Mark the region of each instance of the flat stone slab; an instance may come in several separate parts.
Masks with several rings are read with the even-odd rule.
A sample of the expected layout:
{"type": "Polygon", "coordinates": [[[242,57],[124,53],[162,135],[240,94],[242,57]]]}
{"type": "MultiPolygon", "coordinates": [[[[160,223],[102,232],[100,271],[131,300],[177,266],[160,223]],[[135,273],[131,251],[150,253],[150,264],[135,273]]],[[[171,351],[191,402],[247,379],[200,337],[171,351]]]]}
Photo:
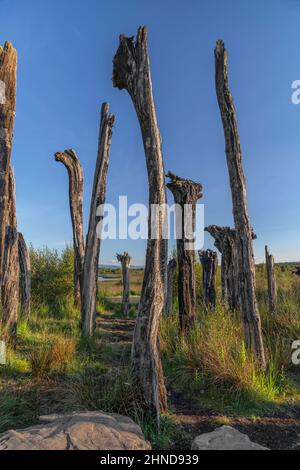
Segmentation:
{"type": "Polygon", "coordinates": [[[270,450],[258,444],[252,442],[247,435],[243,434],[230,426],[223,426],[212,432],[200,435],[193,441],[191,449],[194,450],[270,450]]]}
{"type": "Polygon", "coordinates": [[[75,413],[63,415],[51,415],[38,418],[41,424],[22,430],[11,430],[0,435],[0,450],[151,450],[151,445],[145,439],[140,427],[129,418],[121,415],[98,412],[85,412],[83,413],[75,413]]]}

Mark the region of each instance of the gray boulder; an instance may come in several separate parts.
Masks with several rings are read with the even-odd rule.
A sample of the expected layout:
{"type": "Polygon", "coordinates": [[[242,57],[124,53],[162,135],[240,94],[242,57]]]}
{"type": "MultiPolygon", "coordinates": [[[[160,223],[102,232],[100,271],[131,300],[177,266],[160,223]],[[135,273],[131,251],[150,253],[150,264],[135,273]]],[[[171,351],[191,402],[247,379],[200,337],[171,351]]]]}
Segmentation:
{"type": "Polygon", "coordinates": [[[229,426],[223,426],[210,433],[200,435],[196,437],[192,444],[192,450],[270,450],[258,444],[252,442],[247,435],[241,433],[237,430],[229,426]]]}
{"type": "Polygon", "coordinates": [[[133,422],[130,418],[115,414],[111,414],[99,412],[85,412],[63,415],[52,415],[39,418],[40,424],[23,430],[11,430],[0,435],[0,450],[147,450],[151,449],[150,443],[146,441],[139,426],[133,422]]]}

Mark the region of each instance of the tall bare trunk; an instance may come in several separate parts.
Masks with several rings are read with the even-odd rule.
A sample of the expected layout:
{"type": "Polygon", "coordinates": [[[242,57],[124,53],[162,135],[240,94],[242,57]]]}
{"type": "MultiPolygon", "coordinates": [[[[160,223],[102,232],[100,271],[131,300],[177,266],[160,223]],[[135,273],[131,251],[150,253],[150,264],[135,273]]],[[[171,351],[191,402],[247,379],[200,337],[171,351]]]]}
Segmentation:
{"type": "Polygon", "coordinates": [[[203,251],[199,251],[199,255],[200,261],[202,265],[202,283],[203,291],[204,303],[207,309],[215,308],[216,302],[216,278],[218,263],[217,252],[210,250],[203,251]]]}
{"type": "Polygon", "coordinates": [[[124,254],[117,254],[117,260],[121,263],[122,271],[123,288],[122,311],[123,313],[127,318],[129,313],[130,307],[130,268],[131,258],[127,252],[122,253],[124,254]]]}
{"type": "Polygon", "coordinates": [[[176,259],[174,258],[169,261],[167,268],[167,287],[166,291],[165,308],[165,314],[168,315],[172,312],[173,304],[173,285],[174,273],[176,269],[177,265],[176,259]]]}
{"type": "Polygon", "coordinates": [[[61,153],[57,152],[55,155],[55,160],[62,163],[67,168],[69,179],[69,201],[73,232],[74,262],[74,302],[77,307],[81,309],[81,297],[82,275],[84,255],[83,221],[83,211],[82,207],[83,193],[83,172],[81,164],[74,150],[68,149],[61,153]]]}
{"type": "Polygon", "coordinates": [[[23,235],[19,231],[18,236],[18,247],[19,255],[20,277],[20,292],[21,314],[29,319],[30,315],[31,293],[31,270],[30,259],[26,244],[23,235]]]}
{"type": "Polygon", "coordinates": [[[256,298],[255,289],[255,266],[252,242],[252,229],[250,222],[247,208],[246,191],[246,186],[242,163],[242,153],[238,131],[236,114],[232,97],[230,91],[228,81],[227,52],[222,41],[218,41],[215,51],[215,67],[216,91],[223,125],[226,144],[226,152],[232,197],[233,207],[233,213],[236,232],[238,272],[239,274],[239,291],[241,310],[242,309],[246,346],[255,353],[263,369],[266,367],[266,363],[261,326],[261,321],[256,298]]]}
{"type": "Polygon", "coordinates": [[[276,310],[277,306],[277,288],[275,270],[275,263],[273,255],[269,254],[268,248],[269,247],[265,246],[266,264],[267,274],[268,288],[269,306],[269,310],[272,315],[276,310]]]}
{"type": "Polygon", "coordinates": [[[96,306],[98,278],[98,268],[100,249],[100,239],[97,234],[97,226],[103,221],[103,213],[99,214],[99,207],[105,205],[106,189],[106,180],[108,168],[113,125],[115,120],[114,116],[109,111],[109,104],[103,103],[101,111],[101,115],[99,137],[98,154],[96,164],[90,210],[89,224],[86,242],[83,271],[82,302],[82,324],[84,333],[88,336],[92,336],[94,334],[96,319],[96,306]]]}
{"type": "Polygon", "coordinates": [[[0,47],[0,276],[3,269],[7,269],[3,265],[4,249],[6,233],[6,227],[8,223],[9,199],[8,189],[9,181],[9,176],[11,164],[11,154],[13,135],[14,120],[16,108],[16,84],[17,54],[10,42],[5,42],[4,47],[0,47]]]}
{"type": "MultiPolygon", "coordinates": [[[[134,379],[141,390],[145,401],[150,410],[157,413],[158,420],[161,411],[165,411],[167,407],[167,400],[158,342],[158,329],[164,305],[164,288],[166,261],[166,240],[163,240],[163,231],[165,220],[165,211],[156,213],[155,226],[157,230],[155,239],[151,239],[151,224],[149,224],[149,232],[144,277],[133,342],[132,359],[134,379]]],[[[126,89],[131,97],[139,120],[144,146],[148,174],[149,190],[149,220],[153,220],[154,214],[152,204],[162,205],[166,204],[166,194],[164,180],[164,170],[161,143],[152,91],[152,86],[147,45],[147,31],[145,27],[139,27],[136,42],[132,39],[121,35],[119,47],[114,58],[113,80],[114,86],[120,89],[126,89]]]]}
{"type": "Polygon", "coordinates": [[[187,226],[186,223],[190,217],[188,217],[188,210],[191,211],[191,218],[192,230],[195,231],[195,212],[197,200],[202,197],[202,185],[192,181],[181,178],[169,172],[167,176],[171,181],[167,185],[174,197],[175,203],[179,205],[181,209],[181,221],[176,220],[176,225],[181,224],[181,231],[180,235],[177,239],[178,267],[178,292],[179,310],[180,330],[188,334],[195,321],[196,311],[196,296],[195,258],[194,241],[189,238],[190,234],[186,233],[187,226]],[[190,244],[189,249],[185,244],[190,244]]]}

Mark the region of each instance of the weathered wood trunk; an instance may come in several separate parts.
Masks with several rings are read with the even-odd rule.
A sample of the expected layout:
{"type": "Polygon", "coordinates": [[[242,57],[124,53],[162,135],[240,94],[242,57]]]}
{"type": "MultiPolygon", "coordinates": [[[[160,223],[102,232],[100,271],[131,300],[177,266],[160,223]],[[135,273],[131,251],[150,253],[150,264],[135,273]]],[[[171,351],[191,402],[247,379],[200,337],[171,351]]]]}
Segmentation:
{"type": "Polygon", "coordinates": [[[121,264],[122,270],[123,290],[122,309],[123,313],[127,318],[129,313],[130,307],[130,268],[131,258],[127,252],[122,253],[124,254],[117,254],[117,259],[121,264]]]}
{"type": "Polygon", "coordinates": [[[250,222],[247,208],[246,191],[246,186],[242,163],[242,153],[238,131],[236,114],[232,97],[230,92],[228,78],[227,53],[223,41],[218,41],[215,51],[215,68],[216,90],[224,131],[226,146],[226,152],[232,197],[233,207],[233,213],[236,232],[237,263],[238,263],[240,305],[242,311],[245,334],[245,340],[247,347],[255,353],[263,369],[265,369],[266,364],[261,325],[261,321],[256,298],[255,287],[255,266],[252,242],[252,229],[250,222]]]}
{"type": "Polygon", "coordinates": [[[221,274],[222,296],[223,301],[227,303],[230,310],[235,312],[239,307],[239,281],[237,265],[236,240],[236,234],[235,230],[228,227],[221,227],[213,225],[215,226],[210,226],[205,229],[215,239],[215,246],[221,254],[221,274]]]}
{"type": "Polygon", "coordinates": [[[57,152],[55,155],[55,160],[62,163],[67,168],[69,179],[69,201],[73,232],[74,262],[74,302],[77,307],[81,308],[82,275],[83,268],[84,252],[83,221],[83,211],[82,207],[83,193],[83,172],[81,164],[74,150],[68,149],[61,153],[57,152]]]}
{"type": "MultiPolygon", "coordinates": [[[[133,341],[132,356],[133,373],[135,381],[141,390],[145,403],[151,412],[156,412],[158,420],[160,413],[167,410],[167,400],[158,342],[158,330],[164,306],[164,291],[166,260],[166,240],[163,240],[163,230],[165,222],[165,210],[156,214],[155,224],[157,235],[155,239],[151,239],[151,223],[149,223],[149,230],[144,277],[133,341]]],[[[127,90],[133,102],[141,128],[147,166],[149,186],[149,220],[153,222],[154,214],[152,204],[164,205],[166,201],[163,160],[160,135],[152,92],[152,86],[147,45],[147,32],[145,27],[139,27],[136,42],[132,39],[121,35],[119,47],[114,58],[113,81],[115,87],[127,90]]]]}
{"type": "Polygon", "coordinates": [[[31,270],[30,259],[26,244],[23,235],[19,231],[18,236],[18,249],[19,255],[20,277],[20,297],[21,311],[21,315],[28,318],[30,317],[31,295],[31,270]]]}
{"type": "Polygon", "coordinates": [[[165,314],[168,315],[172,313],[173,303],[173,283],[174,273],[177,267],[177,262],[175,258],[174,258],[169,261],[167,268],[167,285],[165,303],[165,314]]]}
{"type": "Polygon", "coordinates": [[[202,265],[202,282],[204,303],[207,309],[215,308],[216,304],[216,278],[218,263],[217,252],[210,250],[203,251],[199,251],[199,255],[200,261],[202,265]]]}
{"type": "Polygon", "coordinates": [[[269,306],[269,310],[271,314],[275,313],[277,306],[277,288],[275,270],[275,263],[273,255],[269,254],[268,248],[269,247],[265,246],[266,266],[267,274],[268,288],[269,306]]]}
{"type": "Polygon", "coordinates": [[[109,104],[103,103],[101,111],[101,115],[99,137],[98,154],[96,164],[90,210],[89,224],[86,243],[83,269],[82,292],[82,325],[84,334],[91,337],[94,333],[96,320],[96,306],[98,278],[98,268],[100,249],[100,239],[97,234],[97,226],[103,221],[103,213],[99,213],[99,207],[105,205],[106,189],[106,180],[109,162],[110,149],[112,134],[112,130],[115,118],[109,111],[109,104]]]}
{"type": "Polygon", "coordinates": [[[176,226],[179,230],[181,224],[180,236],[177,239],[178,267],[178,292],[179,312],[180,328],[182,332],[188,334],[195,321],[196,311],[196,287],[195,264],[196,259],[195,254],[195,250],[193,249],[194,241],[189,238],[190,234],[186,233],[187,226],[186,223],[191,218],[192,231],[195,231],[195,212],[197,200],[202,197],[202,185],[192,181],[180,178],[169,171],[167,176],[172,181],[166,185],[173,194],[175,202],[181,209],[181,221],[176,220],[176,226]],[[185,245],[190,244],[189,248],[185,245]],[[189,216],[188,211],[190,211],[190,218],[189,216]]]}

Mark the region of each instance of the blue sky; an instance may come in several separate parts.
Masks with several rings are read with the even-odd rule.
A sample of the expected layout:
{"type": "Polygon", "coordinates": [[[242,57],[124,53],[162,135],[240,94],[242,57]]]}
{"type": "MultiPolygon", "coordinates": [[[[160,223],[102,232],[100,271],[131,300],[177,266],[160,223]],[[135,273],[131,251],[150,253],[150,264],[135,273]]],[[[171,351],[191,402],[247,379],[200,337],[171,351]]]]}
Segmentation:
{"type": "MultiPolygon", "coordinates": [[[[86,223],[96,155],[100,105],[107,100],[116,116],[108,178],[107,202],[116,203],[119,195],[128,195],[129,202],[146,202],[148,197],[144,154],[137,120],[128,93],[112,88],[112,59],[117,47],[119,34],[134,35],[140,23],[147,25],[154,95],[163,143],[165,169],[204,184],[205,224],[232,225],[232,208],[224,149],[224,138],[214,89],[214,46],[217,39],[222,38],[228,48],[230,83],[237,111],[248,191],[248,202],[251,221],[258,238],[255,242],[256,259],[262,261],[266,242],[277,260],[300,260],[300,107],[291,103],[291,83],[300,78],[299,42],[300,0],[187,0],[183,1],[173,0],[0,0],[0,43],[10,39],[19,52],[17,108],[12,159],[16,177],[18,224],[27,241],[38,247],[45,245],[60,249],[72,239],[67,192],[67,175],[65,169],[54,161],[53,154],[66,148],[74,147],[81,159],[85,175],[84,209],[86,223]]],[[[141,241],[106,241],[102,244],[101,263],[111,263],[117,250],[126,250],[132,253],[134,264],[144,264],[145,243],[141,241]]],[[[206,246],[211,248],[212,240],[207,235],[206,246]]]]}

